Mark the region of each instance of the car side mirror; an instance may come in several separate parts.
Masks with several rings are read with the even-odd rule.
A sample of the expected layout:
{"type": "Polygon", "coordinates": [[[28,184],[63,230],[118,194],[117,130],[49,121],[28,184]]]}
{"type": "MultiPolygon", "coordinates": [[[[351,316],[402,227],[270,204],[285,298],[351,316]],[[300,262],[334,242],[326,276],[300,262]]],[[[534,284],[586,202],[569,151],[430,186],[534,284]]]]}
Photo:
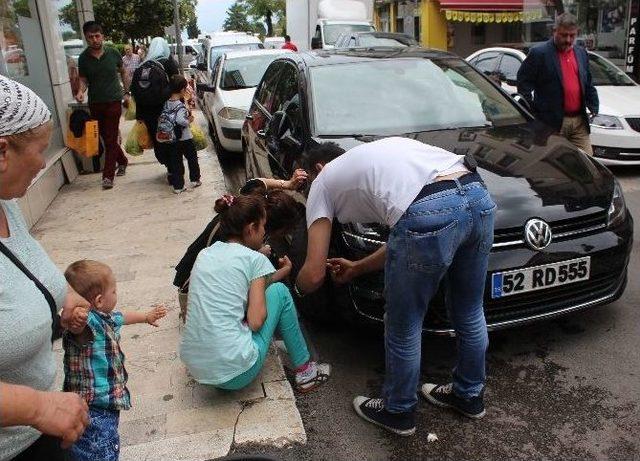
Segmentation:
{"type": "Polygon", "coordinates": [[[197,70],[206,72],[208,70],[207,67],[206,63],[202,62],[196,65],[196,68],[197,70]]]}
{"type": "Polygon", "coordinates": [[[274,113],[268,125],[267,133],[269,137],[279,140],[283,138],[288,128],[288,122],[286,113],[283,111],[278,111],[274,113]]]}
{"type": "Polygon", "coordinates": [[[191,64],[188,66],[192,69],[197,69],[197,64],[191,64]]]}
{"type": "Polygon", "coordinates": [[[215,86],[207,84],[201,83],[197,83],[196,86],[197,91],[202,92],[209,92],[214,93],[215,91],[215,86]]]}
{"type": "Polygon", "coordinates": [[[313,37],[311,41],[311,49],[321,49],[322,47],[322,43],[320,38],[316,37],[313,37]]]}

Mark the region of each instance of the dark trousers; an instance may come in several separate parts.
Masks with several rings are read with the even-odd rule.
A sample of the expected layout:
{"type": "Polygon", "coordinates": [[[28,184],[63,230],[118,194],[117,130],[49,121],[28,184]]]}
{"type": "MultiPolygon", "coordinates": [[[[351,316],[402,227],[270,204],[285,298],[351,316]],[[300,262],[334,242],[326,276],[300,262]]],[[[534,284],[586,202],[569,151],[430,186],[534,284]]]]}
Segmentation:
{"type": "Polygon", "coordinates": [[[11,461],[65,461],[73,459],[69,453],[60,447],[61,440],[57,438],[43,434],[43,435],[24,451],[11,461]]]}
{"type": "Polygon", "coordinates": [[[103,172],[103,179],[109,179],[113,180],[115,175],[116,165],[123,166],[127,165],[128,161],[118,141],[120,119],[122,110],[121,101],[114,101],[103,103],[91,103],[89,106],[92,117],[98,121],[99,133],[103,140],[105,145],[105,164],[103,172]]]}
{"type": "Polygon", "coordinates": [[[167,155],[171,184],[174,189],[183,189],[185,184],[184,177],[185,170],[183,160],[183,155],[187,160],[190,180],[193,182],[200,180],[200,171],[197,154],[193,140],[189,139],[184,141],[179,141],[175,143],[165,144],[167,155]]]}

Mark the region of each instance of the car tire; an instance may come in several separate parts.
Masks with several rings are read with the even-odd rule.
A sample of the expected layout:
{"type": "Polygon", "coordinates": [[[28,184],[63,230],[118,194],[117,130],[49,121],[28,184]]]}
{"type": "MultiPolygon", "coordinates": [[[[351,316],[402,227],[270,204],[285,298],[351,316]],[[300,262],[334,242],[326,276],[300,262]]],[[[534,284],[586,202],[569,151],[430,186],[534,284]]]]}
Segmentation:
{"type": "Polygon", "coordinates": [[[214,149],[220,161],[226,161],[230,160],[233,156],[233,154],[224,148],[220,142],[215,124],[213,121],[209,123],[209,129],[213,144],[214,149]]]}
{"type": "MultiPolygon", "coordinates": [[[[314,323],[325,325],[335,324],[341,317],[336,313],[334,293],[336,289],[330,277],[327,276],[324,283],[318,290],[313,293],[303,297],[294,296],[298,311],[307,319],[314,323]]],[[[292,284],[293,284],[306,259],[307,233],[306,222],[303,217],[292,232],[292,238],[290,246],[289,256],[293,267],[291,275],[292,284]]]]}

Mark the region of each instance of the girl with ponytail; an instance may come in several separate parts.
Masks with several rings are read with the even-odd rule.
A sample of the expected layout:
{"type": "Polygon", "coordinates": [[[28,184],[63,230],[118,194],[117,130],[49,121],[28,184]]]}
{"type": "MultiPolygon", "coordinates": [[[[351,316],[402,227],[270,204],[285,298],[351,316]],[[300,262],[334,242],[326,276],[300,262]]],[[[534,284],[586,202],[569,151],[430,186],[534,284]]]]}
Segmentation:
{"type": "Polygon", "coordinates": [[[186,324],[180,347],[180,356],[192,375],[198,382],[229,390],[238,390],[250,384],[262,369],[274,332],[278,330],[284,341],[295,369],[295,388],[301,392],[309,392],[325,382],[330,374],[330,366],[312,361],[298,323],[294,302],[288,289],[282,282],[291,273],[291,261],[285,256],[279,260],[279,267],[277,271],[266,256],[258,251],[262,247],[265,235],[266,212],[264,195],[231,196],[226,194],[215,202],[215,210],[219,215],[221,240],[200,252],[191,273],[186,324]]]}

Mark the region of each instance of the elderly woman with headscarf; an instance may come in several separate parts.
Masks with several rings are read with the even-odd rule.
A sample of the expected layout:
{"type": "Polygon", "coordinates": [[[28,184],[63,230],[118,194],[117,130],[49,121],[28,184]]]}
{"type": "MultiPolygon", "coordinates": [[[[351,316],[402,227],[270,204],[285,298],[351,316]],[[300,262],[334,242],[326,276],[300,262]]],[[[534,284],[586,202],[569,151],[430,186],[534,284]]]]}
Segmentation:
{"type": "Polygon", "coordinates": [[[89,304],[69,287],[63,275],[36,240],[31,237],[16,199],[24,196],[32,181],[45,166],[43,152],[47,149],[52,130],[50,112],[42,100],[28,88],[0,75],[0,460],[64,460],[64,448],[71,445],[80,437],[89,421],[87,404],[78,394],[53,391],[56,366],[52,349],[52,331],[57,322],[58,311],[62,308],[62,323],[74,332],[79,332],[85,327],[81,324],[68,325],[68,321],[76,309],[84,309],[88,314],[89,304]]]}
{"type": "Polygon", "coordinates": [[[178,65],[171,56],[169,45],[165,39],[160,37],[155,37],[151,42],[145,59],[134,75],[130,90],[136,102],[136,118],[144,122],[154,143],[154,150],[156,157],[161,164],[167,165],[168,163],[165,155],[155,139],[157,128],[158,119],[166,101],[170,97],[169,78],[179,73],[178,65]],[[148,82],[142,79],[150,78],[151,83],[155,85],[153,77],[149,77],[161,67],[167,77],[165,88],[160,88],[149,90],[144,87],[148,82]],[[159,97],[147,98],[146,94],[159,94],[159,97]]]}

